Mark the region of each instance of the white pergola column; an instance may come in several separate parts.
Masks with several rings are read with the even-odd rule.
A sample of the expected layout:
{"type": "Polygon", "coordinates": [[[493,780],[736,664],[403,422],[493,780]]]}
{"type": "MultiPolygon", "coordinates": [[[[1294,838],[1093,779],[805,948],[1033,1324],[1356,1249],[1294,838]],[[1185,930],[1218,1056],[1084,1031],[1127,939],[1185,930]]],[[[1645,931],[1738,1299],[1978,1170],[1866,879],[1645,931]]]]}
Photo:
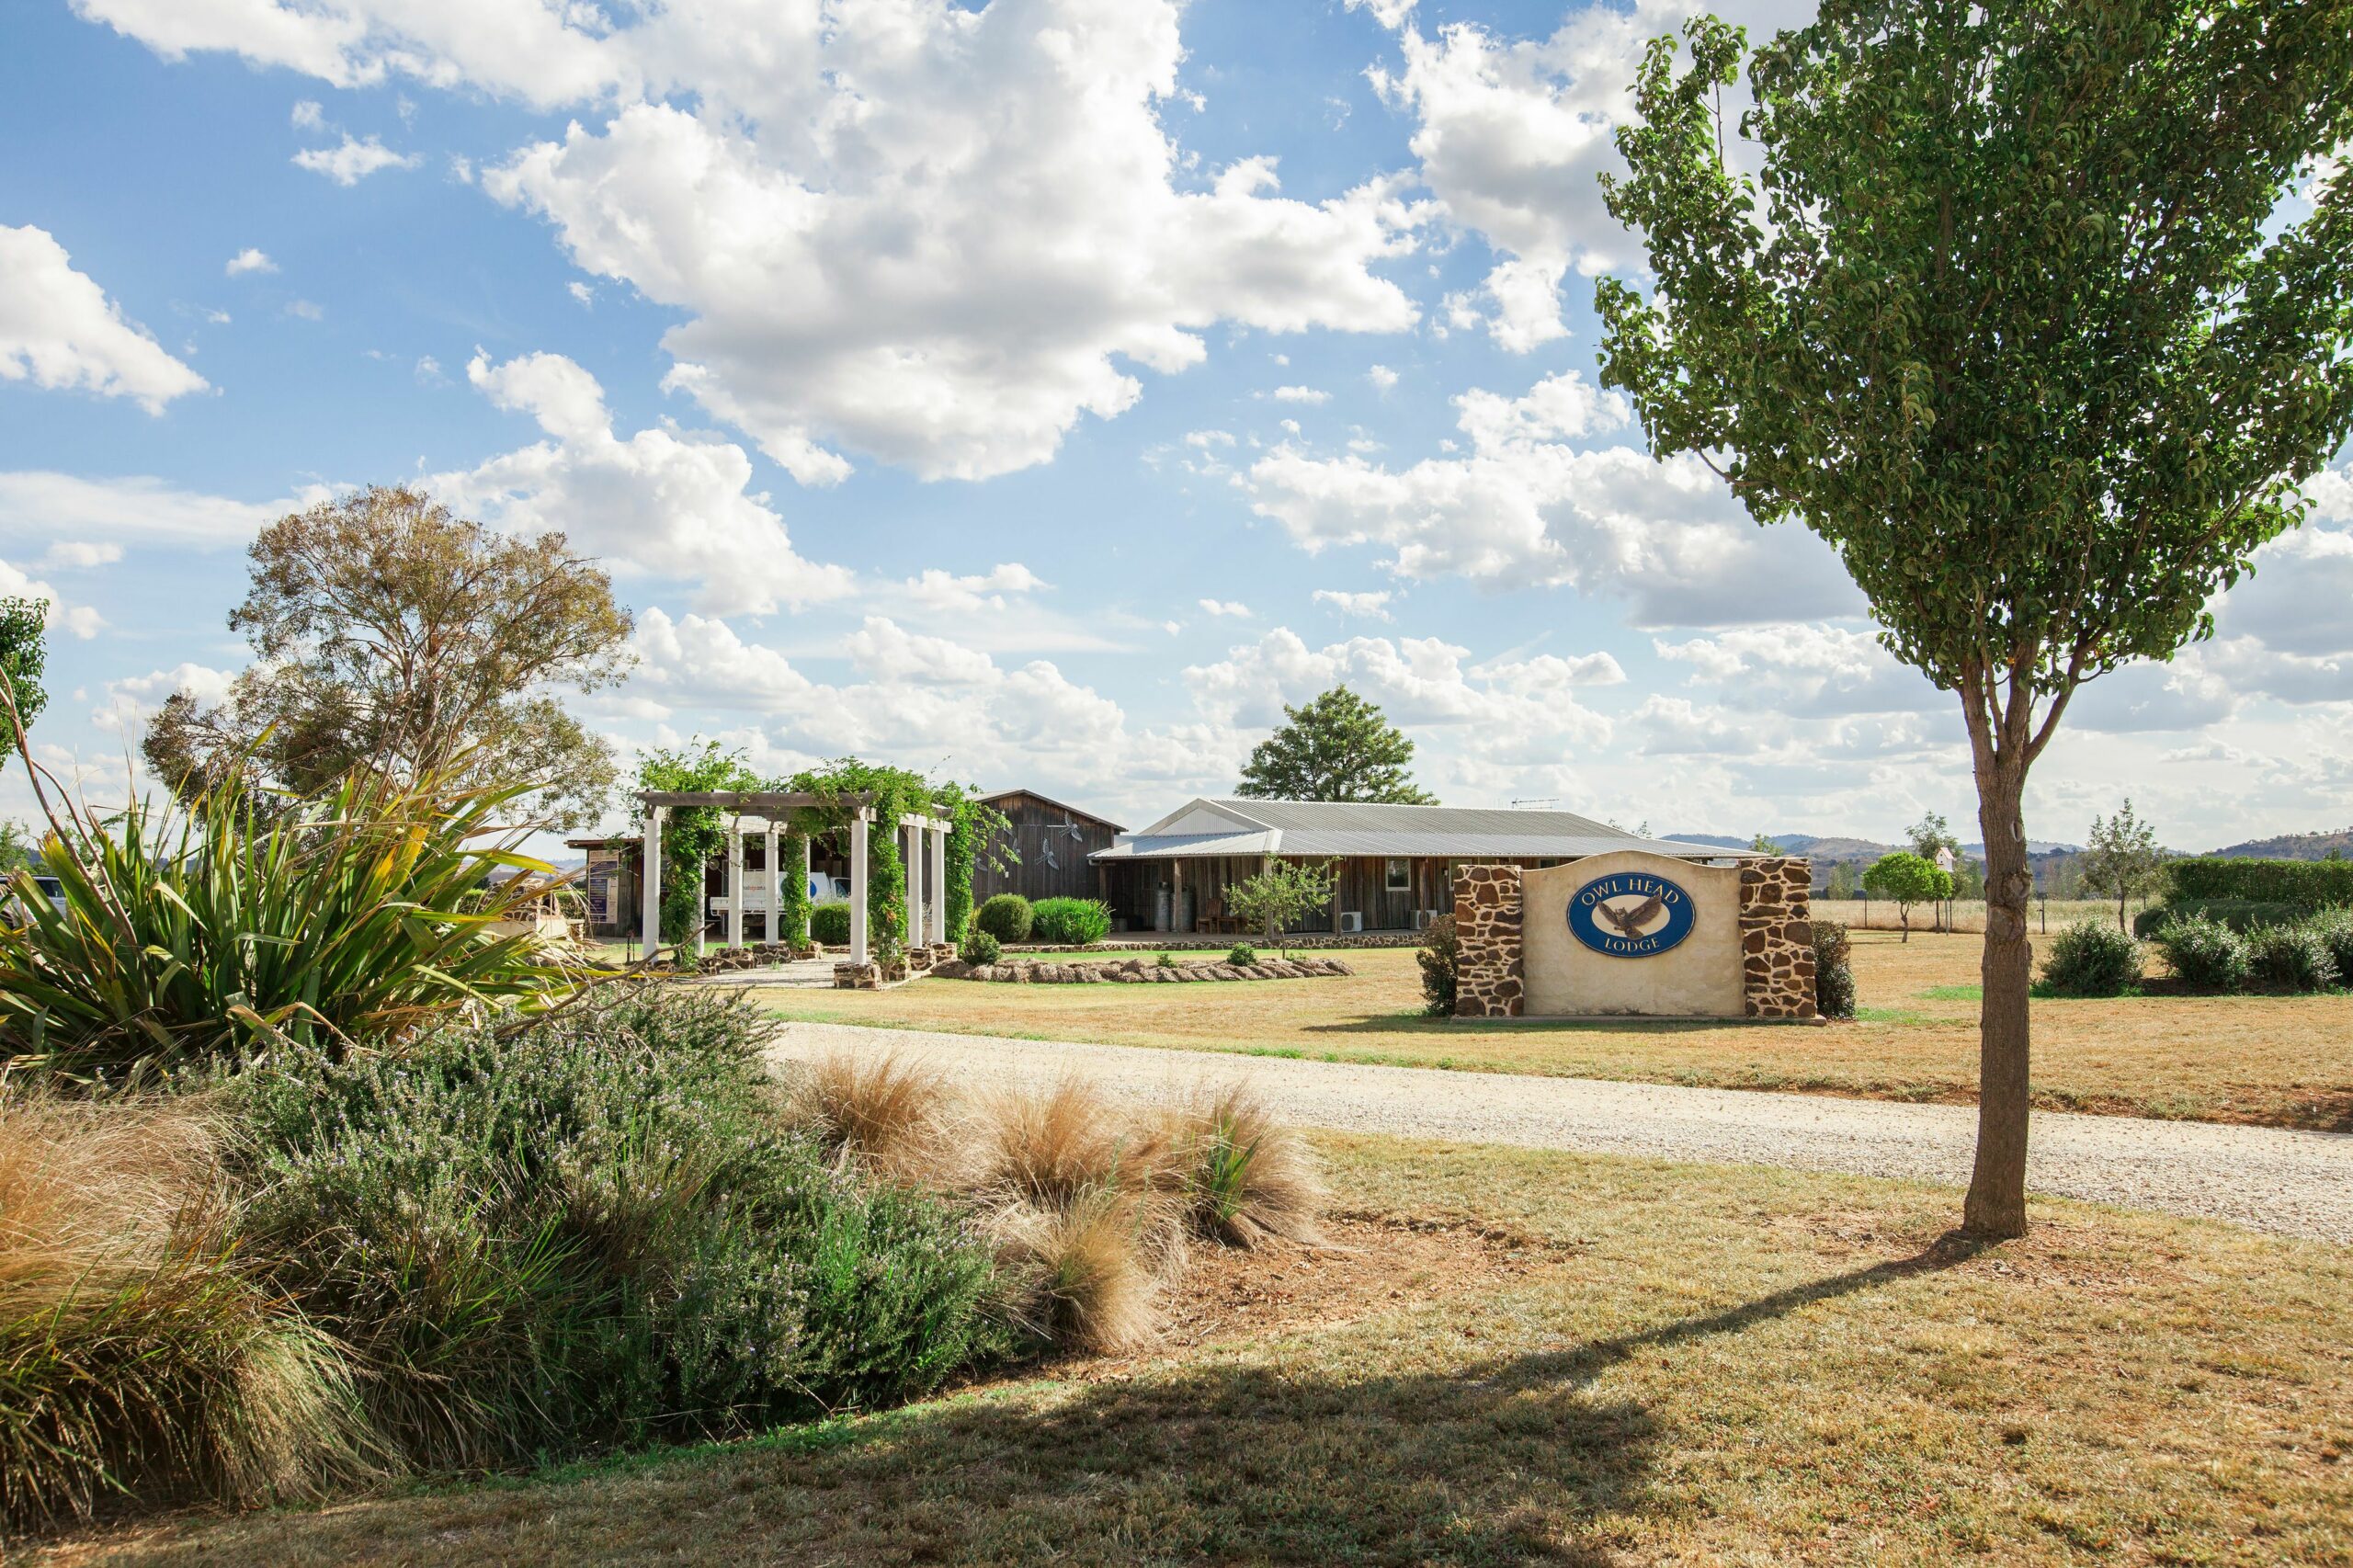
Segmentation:
{"type": "Polygon", "coordinates": [[[901,829],[902,853],[905,869],[904,888],[905,894],[904,945],[911,949],[923,941],[923,856],[920,849],[922,830],[918,823],[903,823],[901,829]]]}
{"type": "Polygon", "coordinates": [[[727,834],[728,855],[727,867],[727,903],[725,942],[730,949],[742,949],[745,945],[745,892],[746,881],[743,834],[739,819],[730,823],[727,834]]]}
{"type": "Polygon", "coordinates": [[[871,811],[862,807],[852,820],[850,855],[850,964],[862,966],[870,962],[867,886],[870,851],[869,839],[871,811]]]}
{"type": "Polygon", "coordinates": [[[646,809],[642,839],[642,894],[641,925],[645,957],[651,959],[660,946],[662,833],[665,808],[650,804],[646,809]]]}
{"type": "Polygon", "coordinates": [[[947,863],[946,857],[948,834],[944,828],[935,824],[927,835],[929,841],[929,863],[928,879],[932,895],[928,940],[935,945],[945,944],[949,939],[946,913],[947,863]]]}
{"type": "Polygon", "coordinates": [[[780,859],[780,835],[774,823],[770,822],[765,834],[764,853],[767,911],[764,930],[765,938],[770,945],[781,941],[780,926],[782,905],[783,874],[780,859]]]}

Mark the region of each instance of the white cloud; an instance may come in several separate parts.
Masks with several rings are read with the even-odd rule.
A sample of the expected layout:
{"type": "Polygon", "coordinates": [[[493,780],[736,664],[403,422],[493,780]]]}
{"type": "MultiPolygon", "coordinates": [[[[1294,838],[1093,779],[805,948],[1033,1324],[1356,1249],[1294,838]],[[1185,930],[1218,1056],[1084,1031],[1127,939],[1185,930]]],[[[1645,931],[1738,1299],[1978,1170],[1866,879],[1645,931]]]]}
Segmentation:
{"type": "Polygon", "coordinates": [[[1374,364],[1369,368],[1365,374],[1367,381],[1379,392],[1385,392],[1392,389],[1398,384],[1400,377],[1398,372],[1385,365],[1374,364]]]}
{"type": "Polygon", "coordinates": [[[323,106],[317,101],[305,99],[293,104],[290,112],[290,124],[297,130],[320,130],[324,128],[325,122],[323,106]]]}
{"type": "Polygon", "coordinates": [[[1393,619],[1387,608],[1394,595],[1387,590],[1359,592],[1317,589],[1312,594],[1314,601],[1330,605],[1340,614],[1386,621],[1393,619]]]}
{"type": "Polygon", "coordinates": [[[119,562],[123,556],[122,547],[118,543],[72,540],[56,541],[51,544],[44,557],[44,564],[55,568],[73,570],[88,570],[119,562]]]}
{"type": "Polygon", "coordinates": [[[936,568],[926,569],[916,578],[902,585],[902,591],[908,599],[931,610],[955,612],[1006,609],[1015,600],[1051,587],[1026,566],[1015,562],[998,564],[988,573],[959,575],[936,568]]]}
{"type": "Polygon", "coordinates": [[[1277,401],[1312,405],[1320,405],[1329,401],[1330,393],[1326,391],[1302,385],[1283,385],[1276,388],[1270,395],[1277,401]]]}
{"type": "Polygon", "coordinates": [[[1247,606],[1237,601],[1222,601],[1212,598],[1202,598],[1198,601],[1199,607],[1206,613],[1213,617],[1248,619],[1252,613],[1247,606]]]}
{"type": "Polygon", "coordinates": [[[110,680],[106,684],[103,704],[90,715],[94,726],[135,739],[144,729],[148,718],[172,696],[185,691],[205,704],[218,704],[229,695],[235,678],[233,673],[187,662],[167,670],[153,671],[142,676],[110,680]]]}
{"type": "Polygon", "coordinates": [[[284,308],[284,314],[313,323],[323,321],[325,313],[324,308],[313,301],[301,298],[289,302],[284,308]]]}
{"type": "Polygon", "coordinates": [[[593,307],[596,292],[594,287],[584,281],[575,279],[567,283],[567,290],[576,302],[585,308],[593,307]]]}
{"type": "Polygon", "coordinates": [[[749,455],[733,442],[662,428],[617,437],[597,381],[578,364],[558,354],[532,354],[495,365],[479,352],[468,365],[468,380],[502,409],[529,414],[550,438],[460,472],[434,476],[426,485],[451,507],[517,528],[562,528],[587,553],[613,559],[651,576],[699,583],[698,605],[717,614],[757,613],[842,597],[853,586],[849,572],[807,561],[794,551],[782,518],[763,494],[749,492],[754,472],[749,455]]]}
{"type": "Polygon", "coordinates": [[[1218,429],[1207,429],[1188,432],[1184,438],[1188,445],[1205,450],[1215,447],[1231,448],[1235,444],[1235,438],[1232,433],[1218,429]]]}
{"type": "Polygon", "coordinates": [[[402,154],[386,148],[376,136],[357,139],[346,132],[338,145],[330,149],[307,149],[297,153],[292,160],[297,166],[323,175],[340,185],[349,187],[369,175],[389,168],[415,168],[422,160],[417,154],[402,154]]]}
{"type": "Polygon", "coordinates": [[[1855,606],[1857,598],[1828,551],[1796,526],[1760,530],[1702,463],[1688,457],[1660,463],[1626,446],[1581,449],[1571,441],[1622,428],[1631,419],[1625,402],[1571,371],[1547,378],[1517,400],[1476,389],[1457,398],[1458,426],[1470,439],[1472,452],[1391,469],[1355,454],[1327,459],[1285,444],[1254,462],[1246,478],[1255,510],[1278,520],[1303,548],[1376,545],[1391,549],[1385,567],[1408,580],[1456,575],[1495,585],[1567,586],[1631,597],[1637,624],[1728,624],[1833,612],[1855,606]]]}
{"type": "Polygon", "coordinates": [[[324,488],[313,488],[281,500],[257,505],[178,489],[155,477],[93,479],[48,471],[0,472],[0,538],[46,544],[62,537],[88,541],[97,549],[125,541],[206,549],[243,544],[276,518],[326,496],[324,488]]]}
{"type": "Polygon", "coordinates": [[[226,276],[235,277],[251,273],[277,273],[280,268],[264,251],[255,247],[246,247],[230,259],[224,269],[226,276]]]}
{"type": "Polygon", "coordinates": [[[0,598],[40,599],[47,602],[46,624],[52,629],[63,628],[82,641],[95,637],[105,622],[96,610],[88,607],[72,605],[47,582],[34,578],[11,562],[0,559],[0,598]]]}
{"type": "MultiPolygon", "coordinates": [[[[1509,40],[1472,22],[1450,22],[1426,37],[1406,6],[1385,0],[1350,0],[1371,10],[1397,37],[1403,68],[1374,67],[1367,74],[1382,98],[1417,119],[1410,143],[1422,176],[1452,222],[1480,233],[1498,256],[1481,291],[1485,308],[1461,295],[1449,301],[1452,325],[1483,324],[1502,347],[1519,353],[1566,335],[1560,314],[1562,284],[1571,266],[1586,277],[1640,261],[1640,249],[1607,212],[1597,176],[1622,168],[1612,136],[1632,115],[1631,89],[1644,47],[1702,7],[1698,0],[1637,0],[1629,7],[1592,4],[1576,9],[1546,39],[1509,40]]],[[[1753,41],[1812,17],[1808,0],[1765,0],[1741,8],[1753,41]]],[[[1734,120],[1745,99],[1728,93],[1726,122],[1734,120]]]]}
{"type": "Polygon", "coordinates": [[[0,227],[0,381],[27,381],[43,388],[85,390],[102,396],[127,396],[154,415],[174,398],[208,388],[203,378],[159,347],[144,328],[128,320],[94,280],[73,267],[67,251],[47,232],[28,225],[21,228],[0,227]]]}

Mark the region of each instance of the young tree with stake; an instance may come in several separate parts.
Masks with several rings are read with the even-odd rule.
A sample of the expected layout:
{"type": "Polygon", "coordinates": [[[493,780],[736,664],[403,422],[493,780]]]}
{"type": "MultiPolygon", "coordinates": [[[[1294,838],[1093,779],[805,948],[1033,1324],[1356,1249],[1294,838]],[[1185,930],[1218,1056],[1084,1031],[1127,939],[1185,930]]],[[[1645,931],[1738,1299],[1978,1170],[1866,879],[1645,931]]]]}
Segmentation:
{"type": "Polygon", "coordinates": [[[2162,872],[2165,854],[2158,845],[2153,826],[2138,820],[2129,796],[2117,812],[2106,821],[2094,816],[2081,864],[2084,885],[2117,898],[2120,930],[2130,931],[2126,910],[2131,897],[2153,886],[2162,872]]]}
{"type": "Polygon", "coordinates": [[[1984,1237],[2023,1233],[2029,1098],[2027,779],[2080,684],[2140,658],[2163,660],[2211,628],[2207,606],[2307,505],[2299,488],[2353,433],[2353,174],[2318,172],[2353,133],[2353,0],[1825,0],[1813,27],[1779,35],[1746,62],[1757,107],[1728,128],[1722,95],[1741,77],[1745,35],[1711,17],[1688,24],[1688,66],[1678,74],[1673,40],[1654,42],[1635,85],[1638,118],[1617,137],[1630,173],[1607,184],[1609,210],[1644,238],[1656,292],[1603,278],[1604,381],[1631,396],[1657,455],[1691,451],[1711,464],[1760,522],[1799,519],[1830,543],[1866,596],[1888,649],[1960,699],[1973,763],[1987,871],[1978,1147],[1963,1225],[1984,1237]],[[1752,142],[1762,174],[1738,173],[1725,138],[1752,142]]]}

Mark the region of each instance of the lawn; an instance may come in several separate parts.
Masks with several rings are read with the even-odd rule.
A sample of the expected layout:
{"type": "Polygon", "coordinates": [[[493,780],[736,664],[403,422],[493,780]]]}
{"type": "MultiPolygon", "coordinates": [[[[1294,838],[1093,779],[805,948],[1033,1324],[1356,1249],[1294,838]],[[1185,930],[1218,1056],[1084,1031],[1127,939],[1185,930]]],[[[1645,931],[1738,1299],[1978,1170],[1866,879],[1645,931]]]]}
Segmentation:
{"type": "Polygon", "coordinates": [[[1340,1251],[1273,1250],[1193,1273],[1169,1349],[1127,1362],[1071,1362],[917,1406],[711,1449],[565,1468],[528,1479],[237,1518],[181,1515],[51,1546],[44,1560],[60,1563],[899,1562],[1755,1562],[2353,1563],[2353,1260],[2343,1249],[2063,1202],[2036,1204],[2030,1238],[1980,1252],[1948,1238],[1951,1193],[1860,1178],[1338,1137],[1320,1139],[1341,1197],[1340,1251]]]}
{"type": "MultiPolygon", "coordinates": [[[[1413,951],[1370,949],[1339,954],[1358,971],[1353,978],[1180,986],[1029,986],[927,980],[885,993],[767,993],[781,1017],[1023,1037],[1388,1063],[1951,1102],[1974,1100],[1979,936],[1857,933],[1854,960],[1863,1016],[1854,1022],[1819,1027],[1697,1023],[1459,1022],[1424,1017],[1413,951]]],[[[2158,994],[2107,1000],[2035,1000],[2035,1099],[2046,1108],[2353,1131],[2353,994],[2319,996],[2193,997],[2158,994]]]]}

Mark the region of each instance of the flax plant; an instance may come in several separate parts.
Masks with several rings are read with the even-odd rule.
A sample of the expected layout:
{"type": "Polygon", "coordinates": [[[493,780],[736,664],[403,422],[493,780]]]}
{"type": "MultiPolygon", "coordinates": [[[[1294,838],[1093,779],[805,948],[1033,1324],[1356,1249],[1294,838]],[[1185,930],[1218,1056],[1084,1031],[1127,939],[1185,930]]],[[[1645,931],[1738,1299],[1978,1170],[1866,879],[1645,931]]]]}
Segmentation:
{"type": "Polygon", "coordinates": [[[10,915],[0,923],[0,1056],[83,1080],[117,1079],[142,1067],[204,1062],[234,1066],[278,1044],[298,1043],[339,1054],[354,1046],[402,1040],[432,1021],[471,1007],[543,1007],[583,979],[532,935],[494,932],[544,890],[555,869],[518,851],[531,826],[499,820],[529,784],[444,791],[432,778],[410,784],[362,772],[265,817],[243,791],[222,788],[183,801],[139,799],[110,815],[55,789],[27,757],[51,828],[34,869],[55,879],[63,897],[54,905],[24,869],[9,878],[10,915]],[[498,886],[489,879],[496,867],[520,873],[498,886]]]}

